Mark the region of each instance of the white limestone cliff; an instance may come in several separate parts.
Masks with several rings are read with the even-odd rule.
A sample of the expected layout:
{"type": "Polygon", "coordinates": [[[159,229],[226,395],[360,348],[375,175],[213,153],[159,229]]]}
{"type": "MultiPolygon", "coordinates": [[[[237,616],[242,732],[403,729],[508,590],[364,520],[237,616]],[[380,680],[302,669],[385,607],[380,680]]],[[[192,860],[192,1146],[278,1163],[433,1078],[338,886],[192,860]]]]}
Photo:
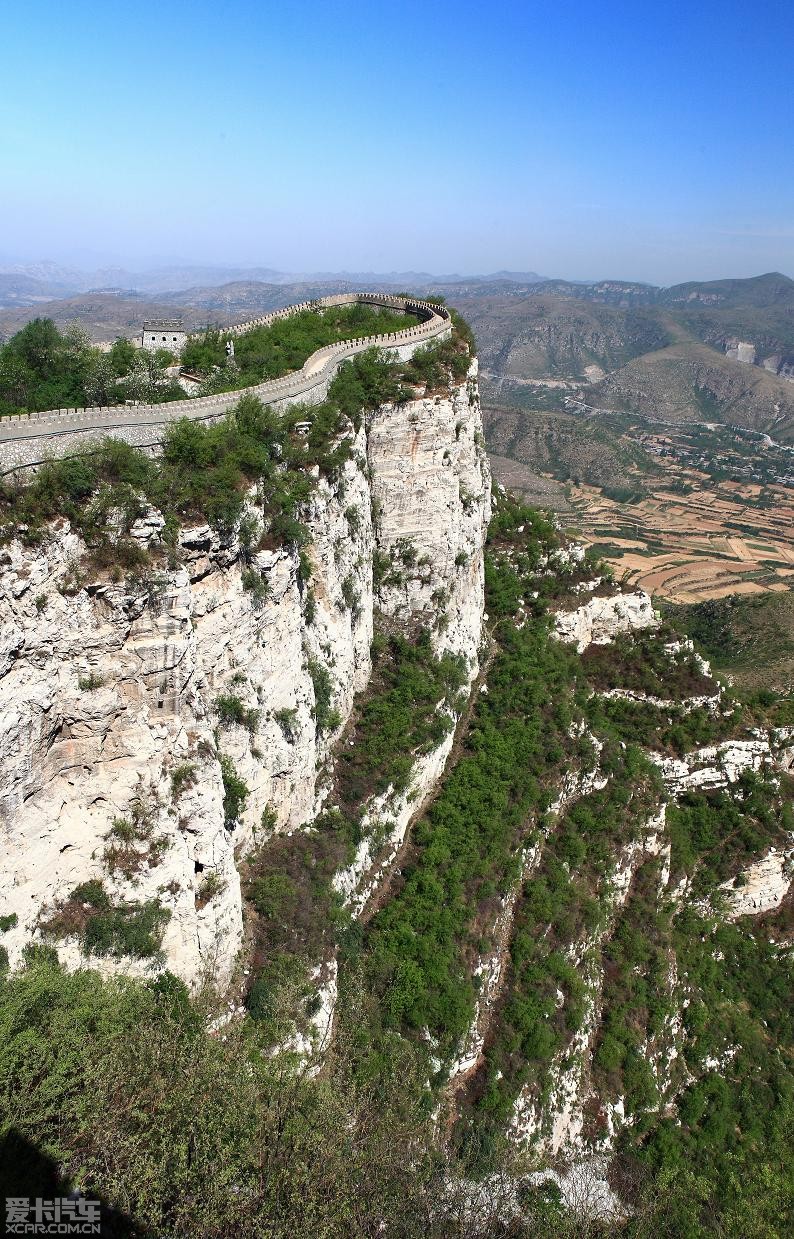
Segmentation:
{"type": "MultiPolygon", "coordinates": [[[[490,483],[474,370],[451,394],[379,409],[357,435],[339,485],[319,479],[303,519],[310,529],[311,615],[296,553],[282,549],[243,554],[237,538],[222,539],[205,525],[181,531],[179,565],[169,569],[160,541],[163,518],[153,511],[132,531],[158,558],[158,567],[133,583],[85,573],[83,541],[63,521],[38,548],[15,542],[0,550],[0,828],[3,834],[0,915],[18,918],[2,939],[14,967],[27,941],[41,939],[43,924],[78,884],[99,877],[114,901],[140,904],[157,899],[169,915],[159,960],[91,959],[104,969],[144,974],[164,965],[193,985],[207,974],[223,985],[231,974],[244,932],[237,861],[263,829],[293,829],[312,819],[327,789],[323,771],[334,736],[316,733],[313,670],[324,668],[332,683],[332,705],[343,724],[370,674],[370,646],[376,607],[400,620],[428,623],[445,611],[436,645],[460,653],[475,674],[483,610],[483,546],[490,506],[490,483]],[[376,556],[387,557],[402,538],[412,540],[422,577],[387,587],[375,598],[373,568],[376,556]],[[250,791],[238,820],[225,821],[221,753],[250,791]],[[239,699],[249,724],[225,724],[217,711],[221,694],[239,699]],[[109,834],[121,818],[140,836],[120,849],[109,834]],[[253,571],[262,576],[262,590],[245,588],[253,571]]],[[[81,960],[76,938],[55,943],[67,965],[81,960]]]]}
{"type": "Polygon", "coordinates": [[[484,564],[481,552],[482,533],[490,518],[490,471],[484,447],[475,360],[466,382],[453,390],[452,396],[431,396],[397,407],[385,406],[373,418],[369,429],[368,454],[372,470],[372,488],[379,549],[392,565],[378,594],[382,608],[397,618],[420,617],[435,631],[436,648],[466,655],[470,678],[476,673],[484,603],[484,564]]]}

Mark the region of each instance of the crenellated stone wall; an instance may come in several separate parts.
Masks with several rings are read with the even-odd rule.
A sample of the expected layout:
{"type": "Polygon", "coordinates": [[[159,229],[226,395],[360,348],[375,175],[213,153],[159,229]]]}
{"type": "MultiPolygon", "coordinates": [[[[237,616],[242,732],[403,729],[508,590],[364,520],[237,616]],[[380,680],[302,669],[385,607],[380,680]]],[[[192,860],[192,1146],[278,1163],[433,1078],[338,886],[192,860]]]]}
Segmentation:
{"type": "MultiPolygon", "coordinates": [[[[35,465],[54,455],[63,455],[110,434],[136,446],[157,448],[165,426],[181,417],[212,421],[221,417],[240,399],[240,391],[152,405],[113,406],[84,409],[62,409],[0,418],[0,474],[35,465]]],[[[304,311],[358,303],[414,313],[424,321],[401,332],[370,336],[327,346],[314,352],[299,371],[245,389],[276,408],[284,408],[295,402],[314,404],[325,400],[331,381],[343,361],[375,346],[388,350],[404,361],[429,340],[446,338],[452,330],[449,312],[443,307],[410,298],[374,293],[347,293],[301,303],[228,329],[230,334],[243,334],[252,329],[304,311]]]]}

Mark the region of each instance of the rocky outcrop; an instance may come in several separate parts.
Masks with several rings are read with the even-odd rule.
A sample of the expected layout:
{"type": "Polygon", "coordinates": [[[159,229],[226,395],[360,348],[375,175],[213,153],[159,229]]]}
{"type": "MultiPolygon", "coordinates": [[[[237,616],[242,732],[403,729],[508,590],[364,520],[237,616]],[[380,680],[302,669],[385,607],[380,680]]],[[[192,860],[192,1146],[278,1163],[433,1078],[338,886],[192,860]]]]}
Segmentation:
{"type": "Polygon", "coordinates": [[[778,908],[789,892],[794,874],[794,847],[790,846],[783,850],[772,847],[767,854],[748,867],[732,882],[724,884],[721,889],[727,900],[728,906],[727,919],[735,920],[743,916],[761,915],[778,908]]]}
{"type": "Polygon", "coordinates": [[[707,746],[691,752],[682,759],[666,757],[654,752],[648,752],[648,757],[658,765],[667,791],[673,797],[690,790],[711,790],[721,788],[736,782],[744,771],[749,770],[757,772],[770,762],[772,757],[768,740],[764,739],[728,740],[718,745],[707,746]]]}
{"type": "Polygon", "coordinates": [[[611,643],[619,634],[657,627],[658,620],[648,595],[641,590],[630,593],[618,593],[611,596],[590,598],[586,603],[572,611],[559,611],[554,616],[554,633],[560,641],[574,645],[580,653],[591,644],[602,645],[611,643]]]}
{"type": "Polygon", "coordinates": [[[770,739],[776,765],[781,769],[789,773],[794,771],[794,726],[773,728],[770,739]]]}
{"type": "MultiPolygon", "coordinates": [[[[438,646],[460,653],[475,674],[483,608],[483,544],[491,500],[474,371],[452,394],[380,409],[355,437],[354,450],[335,486],[318,477],[303,519],[310,531],[311,586],[304,583],[297,553],[286,549],[245,551],[236,537],[221,538],[205,525],[181,530],[177,567],[169,567],[160,538],[163,519],[153,511],[132,530],[157,563],[136,579],[115,581],[85,568],[85,546],[65,522],[36,550],[15,542],[0,552],[0,827],[3,832],[0,914],[18,918],[3,939],[13,965],[79,883],[98,877],[117,907],[158,902],[167,915],[160,958],[103,958],[100,966],[140,973],[165,965],[194,985],[207,973],[222,985],[230,975],[243,936],[237,861],[264,829],[296,829],[312,818],[328,790],[327,765],[335,732],[319,733],[315,716],[317,676],[329,678],[339,728],[368,680],[375,608],[402,621],[431,622],[433,607],[447,615],[435,634],[438,646]],[[373,569],[406,540],[415,546],[417,574],[374,594],[373,569]],[[246,786],[243,802],[235,805],[228,786],[236,778],[246,786]]],[[[56,943],[66,963],[80,961],[77,936],[56,943]]]]}
{"type": "Polygon", "coordinates": [[[385,611],[398,618],[418,618],[435,631],[437,648],[466,654],[471,677],[476,673],[484,599],[484,567],[481,553],[482,533],[490,518],[490,474],[483,440],[475,361],[466,383],[447,396],[435,395],[394,408],[388,406],[376,413],[369,428],[368,451],[372,469],[372,490],[379,549],[390,564],[378,597],[385,611]]]}
{"type": "Polygon", "coordinates": [[[754,365],[756,361],[756,350],[754,345],[750,342],[742,341],[735,337],[732,337],[725,340],[725,354],[730,358],[744,364],[754,365]]]}
{"type": "Polygon", "coordinates": [[[721,689],[718,685],[715,693],[677,699],[659,697],[647,694],[643,691],[620,688],[615,688],[601,691],[598,695],[605,700],[621,700],[641,704],[650,705],[657,709],[664,710],[673,710],[689,713],[697,709],[704,709],[712,713],[718,710],[722,696],[721,689]]]}

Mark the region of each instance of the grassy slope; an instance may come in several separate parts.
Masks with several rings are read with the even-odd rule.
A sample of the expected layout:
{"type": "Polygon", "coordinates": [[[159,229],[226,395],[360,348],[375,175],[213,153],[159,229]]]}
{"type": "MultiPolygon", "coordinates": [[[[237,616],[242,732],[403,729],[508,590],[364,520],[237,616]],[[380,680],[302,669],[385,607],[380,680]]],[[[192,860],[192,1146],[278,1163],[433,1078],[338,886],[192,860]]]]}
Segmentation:
{"type": "Polygon", "coordinates": [[[794,593],[775,593],[746,597],[735,596],[688,606],[669,607],[674,622],[692,636],[712,662],[715,669],[728,675],[741,693],[752,693],[764,688],[786,693],[794,692],[794,593]]]}

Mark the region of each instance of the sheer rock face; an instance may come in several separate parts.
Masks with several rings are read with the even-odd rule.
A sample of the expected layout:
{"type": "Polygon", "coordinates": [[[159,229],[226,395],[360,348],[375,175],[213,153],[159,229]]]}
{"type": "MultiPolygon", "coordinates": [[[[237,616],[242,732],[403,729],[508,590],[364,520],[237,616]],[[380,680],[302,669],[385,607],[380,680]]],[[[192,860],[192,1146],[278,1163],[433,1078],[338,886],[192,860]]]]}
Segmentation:
{"type": "Polygon", "coordinates": [[[483,532],[490,518],[490,472],[484,445],[474,362],[467,382],[454,390],[451,396],[428,397],[396,408],[385,407],[376,414],[370,427],[368,448],[379,548],[392,564],[379,594],[382,608],[399,619],[420,619],[433,628],[442,614],[445,618],[436,642],[438,648],[467,656],[470,675],[475,675],[484,603],[484,570],[481,549],[483,532]]]}
{"type": "MultiPolygon", "coordinates": [[[[237,862],[261,833],[262,813],[281,830],[296,829],[313,817],[328,789],[319,776],[336,733],[317,734],[314,689],[319,669],[331,677],[331,706],[344,724],[356,693],[368,684],[374,610],[433,626],[446,605],[448,624],[437,636],[438,646],[462,654],[475,674],[483,610],[483,546],[490,506],[490,478],[482,441],[475,371],[450,396],[380,409],[356,436],[353,456],[335,485],[319,478],[304,519],[310,531],[311,581],[302,583],[298,555],[285,549],[244,552],[236,538],[223,539],[205,525],[182,530],[179,567],[168,569],[160,541],[162,518],[154,512],[134,527],[133,535],[156,554],[157,566],[144,580],[118,583],[90,575],[81,538],[63,522],[38,549],[14,543],[0,551],[0,827],[3,833],[0,915],[17,914],[18,922],[2,936],[13,966],[25,945],[80,882],[99,877],[116,904],[158,900],[170,915],[162,941],[163,964],[194,985],[207,973],[222,983],[230,976],[242,939],[242,912],[237,862]],[[373,594],[373,563],[402,537],[412,537],[418,557],[429,557],[421,580],[373,594]],[[248,789],[244,808],[235,816],[225,804],[221,757],[248,789]],[[237,697],[249,725],[223,721],[218,697],[237,697]],[[120,818],[133,825],[137,838],[126,843],[108,835],[120,818]],[[261,575],[265,589],[251,589],[252,571],[261,575]]],[[[105,956],[91,964],[144,976],[161,965],[159,961],[105,956]]],[[[56,942],[64,963],[80,963],[78,939],[56,942]]]]}

